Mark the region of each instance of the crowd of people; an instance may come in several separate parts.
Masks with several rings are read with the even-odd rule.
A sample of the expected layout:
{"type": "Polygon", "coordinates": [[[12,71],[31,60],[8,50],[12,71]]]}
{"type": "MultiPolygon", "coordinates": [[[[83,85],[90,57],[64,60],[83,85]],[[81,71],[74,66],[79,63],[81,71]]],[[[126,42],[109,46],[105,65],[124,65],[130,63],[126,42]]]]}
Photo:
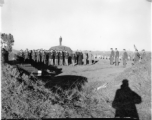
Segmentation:
{"type": "MultiPolygon", "coordinates": [[[[127,52],[126,49],[123,49],[122,59],[123,67],[126,67],[127,62],[129,59],[134,61],[133,65],[137,63],[138,62],[139,62],[145,57],[146,53],[144,49],[142,50],[141,54],[139,53],[136,47],[135,48],[135,52],[132,59],[129,57],[127,52]]],[[[119,54],[119,52],[116,47],[114,52],[113,48],[111,48],[111,52],[110,56],[109,60],[110,58],[110,65],[116,64],[114,65],[117,66],[118,66],[120,62],[119,61],[119,57],[120,59],[119,54]]]]}
{"type": "Polygon", "coordinates": [[[65,50],[66,51],[58,50],[45,50],[41,49],[35,50],[31,50],[25,49],[27,50],[20,50],[18,55],[20,58],[20,62],[23,63],[32,63],[30,62],[38,63],[42,63],[46,65],[47,65],[63,66],[63,65],[67,66],[71,64],[74,66],[77,65],[83,65],[92,64],[93,56],[90,50],[90,52],[84,52],[78,51],[70,53],[69,52],[65,50]]]}
{"type": "MultiPolygon", "coordinates": [[[[25,49],[27,50],[20,50],[18,55],[20,58],[20,62],[25,63],[32,63],[30,62],[37,63],[42,63],[46,65],[61,66],[67,66],[71,64],[74,66],[77,65],[82,65],[93,64],[94,59],[95,59],[91,51],[85,52],[80,51],[72,52],[69,53],[69,52],[65,50],[66,51],[58,50],[45,50],[41,49],[35,50],[31,50],[25,49]]],[[[142,51],[140,54],[136,48],[135,51],[133,58],[130,57],[125,49],[123,49],[123,53],[121,57],[122,62],[124,67],[126,67],[127,61],[130,60],[128,59],[133,60],[133,64],[135,64],[139,61],[144,58],[145,54],[146,56],[145,50],[142,50],[142,51]]],[[[120,56],[119,52],[117,48],[115,48],[115,52],[112,47],[111,50],[110,56],[109,56],[105,58],[110,60],[110,65],[112,65],[119,66],[120,60],[120,56]]],[[[101,59],[104,59],[104,56],[102,56],[101,59]]]]}

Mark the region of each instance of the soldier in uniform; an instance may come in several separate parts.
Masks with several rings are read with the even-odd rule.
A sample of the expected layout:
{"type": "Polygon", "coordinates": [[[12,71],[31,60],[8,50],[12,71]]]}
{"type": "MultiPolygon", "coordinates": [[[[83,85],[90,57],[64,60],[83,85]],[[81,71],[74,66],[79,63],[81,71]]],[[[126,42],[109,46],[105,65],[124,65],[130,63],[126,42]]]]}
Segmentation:
{"type": "Polygon", "coordinates": [[[40,51],[38,49],[36,52],[36,60],[38,64],[40,61],[40,51]]]}
{"type": "Polygon", "coordinates": [[[113,48],[111,48],[110,61],[110,65],[113,65],[114,57],[114,53],[113,48]]]}
{"type": "Polygon", "coordinates": [[[61,50],[59,55],[60,63],[61,67],[63,64],[63,52],[61,50]]]}
{"type": "Polygon", "coordinates": [[[128,58],[128,55],[125,49],[122,50],[124,50],[123,53],[122,59],[123,61],[123,67],[126,67],[127,62],[128,58]]]}
{"type": "Polygon", "coordinates": [[[25,63],[28,63],[29,61],[29,53],[28,49],[26,49],[24,55],[25,53],[25,60],[24,58],[25,63]]]}
{"type": "Polygon", "coordinates": [[[79,53],[79,65],[83,65],[82,64],[83,55],[81,51],[79,53]]]}
{"type": "Polygon", "coordinates": [[[86,65],[87,60],[87,56],[85,52],[83,52],[83,64],[86,65]]]}
{"type": "Polygon", "coordinates": [[[76,56],[76,64],[78,64],[78,62],[79,54],[78,49],[75,54],[76,56]]]}
{"type": "Polygon", "coordinates": [[[134,63],[135,65],[138,61],[139,63],[140,57],[140,55],[137,49],[134,54],[134,63]]]}
{"type": "Polygon", "coordinates": [[[90,50],[88,54],[89,63],[91,66],[92,62],[92,55],[90,50]]]}
{"type": "Polygon", "coordinates": [[[32,52],[32,58],[34,64],[36,60],[36,54],[34,49],[32,52]]]}
{"type": "Polygon", "coordinates": [[[74,51],[71,56],[72,60],[72,64],[74,67],[76,58],[74,51]]]}
{"type": "Polygon", "coordinates": [[[56,49],[55,54],[55,65],[58,66],[58,51],[56,49]]]}
{"type": "Polygon", "coordinates": [[[118,52],[117,48],[115,48],[115,66],[118,66],[119,64],[119,50],[118,52]]]}
{"type": "Polygon", "coordinates": [[[51,49],[49,52],[49,65],[54,65],[53,62],[53,51],[51,49]]]}
{"type": "Polygon", "coordinates": [[[69,66],[68,65],[68,61],[69,55],[67,51],[64,52],[66,52],[65,57],[65,65],[69,66]]]}

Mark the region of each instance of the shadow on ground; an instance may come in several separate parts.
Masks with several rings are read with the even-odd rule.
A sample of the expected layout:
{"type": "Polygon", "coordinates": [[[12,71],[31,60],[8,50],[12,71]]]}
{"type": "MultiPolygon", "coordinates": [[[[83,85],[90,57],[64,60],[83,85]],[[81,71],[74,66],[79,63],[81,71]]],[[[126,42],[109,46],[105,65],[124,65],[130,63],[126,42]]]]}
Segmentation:
{"type": "Polygon", "coordinates": [[[72,90],[72,89],[76,88],[80,91],[81,91],[83,86],[84,86],[86,82],[88,82],[87,78],[86,77],[71,75],[64,75],[62,76],[58,76],[51,78],[53,80],[51,80],[47,82],[46,81],[45,87],[51,89],[52,92],[56,92],[57,89],[60,88],[64,91],[68,90],[72,90]]]}
{"type": "Polygon", "coordinates": [[[129,84],[127,79],[124,79],[122,82],[121,88],[116,91],[116,94],[114,100],[112,104],[113,108],[117,109],[116,110],[115,115],[116,119],[117,117],[122,118],[128,117],[130,118],[139,120],[139,118],[137,110],[135,104],[140,104],[142,101],[141,97],[136,93],[129,88],[129,84]]]}

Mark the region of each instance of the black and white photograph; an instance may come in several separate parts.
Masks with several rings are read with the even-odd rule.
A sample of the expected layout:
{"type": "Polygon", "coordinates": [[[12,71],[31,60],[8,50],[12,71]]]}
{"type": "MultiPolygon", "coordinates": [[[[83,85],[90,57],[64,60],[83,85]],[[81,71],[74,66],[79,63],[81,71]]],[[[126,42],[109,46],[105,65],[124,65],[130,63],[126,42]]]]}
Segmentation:
{"type": "Polygon", "coordinates": [[[151,20],[152,13],[151,8],[152,0],[0,0],[0,14],[1,56],[1,78],[0,82],[1,86],[1,119],[38,119],[75,118],[90,118],[113,119],[151,120],[151,60],[151,29],[152,25],[151,20]]]}

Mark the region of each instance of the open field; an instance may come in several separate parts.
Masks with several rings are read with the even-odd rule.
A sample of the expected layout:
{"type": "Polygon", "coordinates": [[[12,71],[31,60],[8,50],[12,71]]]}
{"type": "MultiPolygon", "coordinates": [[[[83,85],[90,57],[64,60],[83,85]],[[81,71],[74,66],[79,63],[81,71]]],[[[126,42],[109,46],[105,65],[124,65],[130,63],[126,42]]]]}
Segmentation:
{"type": "Polygon", "coordinates": [[[109,60],[103,60],[101,59],[96,63],[92,65],[62,66],[58,66],[58,68],[62,68],[62,72],[55,76],[49,77],[39,77],[36,81],[30,76],[25,75],[23,72],[17,70],[9,65],[4,65],[2,74],[2,114],[3,118],[66,118],[73,118],[90,117],[97,118],[95,117],[104,118],[113,118],[115,115],[115,110],[112,106],[115,96],[116,92],[120,87],[122,83],[122,80],[127,79],[129,82],[129,88],[141,97],[141,102],[136,105],[137,110],[140,120],[151,120],[151,114],[150,112],[151,108],[151,58],[149,53],[144,61],[133,66],[132,65],[132,61],[128,61],[127,67],[123,68],[121,60],[119,66],[111,65],[109,64],[109,60]]]}
{"type": "MultiPolygon", "coordinates": [[[[139,116],[142,119],[150,119],[150,109],[151,111],[150,102],[150,95],[151,91],[150,86],[151,82],[150,73],[151,75],[150,63],[146,63],[148,64],[148,66],[140,65],[139,63],[139,70],[137,65],[132,67],[132,61],[128,61],[127,67],[125,68],[123,68],[122,64],[122,60],[119,66],[110,65],[109,62],[109,60],[99,60],[96,64],[88,66],[75,66],[77,67],[70,66],[66,67],[68,66],[60,67],[63,68],[63,73],[58,76],[69,75],[77,75],[82,76],[87,78],[87,83],[86,81],[85,88],[87,89],[91,89],[89,90],[94,92],[93,93],[97,99],[103,99],[108,102],[107,103],[113,112],[114,110],[112,107],[112,103],[114,99],[115,95],[117,89],[119,89],[122,83],[122,80],[127,79],[129,82],[129,87],[140,96],[141,96],[142,100],[141,104],[138,104],[136,105],[139,116]],[[147,68],[149,65],[149,70],[147,70],[147,68]]],[[[110,114],[113,115],[110,117],[114,117],[114,114],[110,114]]]]}

